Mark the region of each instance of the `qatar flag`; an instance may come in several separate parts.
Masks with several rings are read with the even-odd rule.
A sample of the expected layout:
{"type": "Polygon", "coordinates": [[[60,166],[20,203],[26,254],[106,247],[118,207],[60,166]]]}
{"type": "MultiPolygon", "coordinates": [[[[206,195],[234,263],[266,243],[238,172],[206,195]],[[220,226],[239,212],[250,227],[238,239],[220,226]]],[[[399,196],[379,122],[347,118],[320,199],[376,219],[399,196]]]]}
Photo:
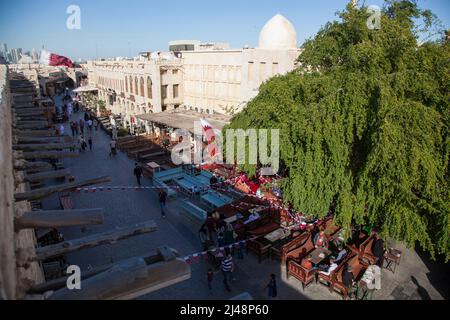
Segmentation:
{"type": "Polygon", "coordinates": [[[51,66],[65,66],[71,68],[73,67],[73,63],[69,58],[52,53],[45,50],[41,51],[40,63],[51,66]]]}
{"type": "Polygon", "coordinates": [[[217,147],[214,143],[216,139],[216,134],[215,136],[214,130],[211,124],[205,120],[204,119],[200,119],[202,127],[207,139],[208,145],[208,153],[212,160],[218,153],[217,152],[217,147]]]}

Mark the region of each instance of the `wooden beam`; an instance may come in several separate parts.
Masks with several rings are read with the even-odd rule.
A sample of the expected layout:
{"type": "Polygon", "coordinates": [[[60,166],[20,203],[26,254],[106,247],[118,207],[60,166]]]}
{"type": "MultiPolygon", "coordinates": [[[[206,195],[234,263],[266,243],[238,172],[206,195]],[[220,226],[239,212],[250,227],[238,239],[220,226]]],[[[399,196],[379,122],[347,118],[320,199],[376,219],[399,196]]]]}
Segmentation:
{"type": "Polygon", "coordinates": [[[16,150],[25,150],[29,151],[36,150],[58,150],[65,149],[76,148],[76,144],[74,143],[45,143],[43,144],[17,144],[13,145],[13,149],[16,150]]]}
{"type": "Polygon", "coordinates": [[[21,193],[15,193],[15,201],[28,201],[41,199],[49,196],[55,193],[60,192],[69,191],[78,188],[90,185],[98,184],[111,181],[111,178],[107,176],[102,176],[104,177],[95,178],[82,181],[69,183],[53,186],[51,186],[34,190],[21,193]]]}
{"type": "Polygon", "coordinates": [[[48,120],[20,120],[16,119],[14,122],[18,125],[34,125],[39,126],[44,125],[48,125],[48,120]]]}
{"type": "Polygon", "coordinates": [[[146,258],[140,257],[123,261],[106,270],[83,281],[82,290],[69,290],[67,287],[54,292],[48,299],[52,300],[126,300],[133,299],[138,297],[175,284],[190,279],[191,275],[191,268],[185,261],[179,258],[169,261],[161,261],[150,264],[146,263],[146,258]]]}
{"type": "Polygon", "coordinates": [[[23,171],[36,169],[41,168],[46,169],[50,169],[54,167],[50,164],[50,163],[42,161],[28,162],[30,161],[21,160],[17,160],[14,165],[14,169],[19,170],[23,170],[23,171]]]}
{"type": "Polygon", "coordinates": [[[26,129],[35,130],[46,129],[50,127],[47,121],[47,124],[14,124],[13,127],[17,129],[26,129]]]}
{"type": "Polygon", "coordinates": [[[22,152],[22,154],[18,156],[20,157],[27,160],[32,159],[49,159],[47,158],[55,159],[68,158],[72,158],[79,157],[79,153],[77,152],[63,151],[36,151],[34,152],[22,152]]]}
{"type": "Polygon", "coordinates": [[[23,136],[19,136],[21,137],[16,137],[16,141],[20,144],[40,143],[61,143],[66,139],[62,139],[64,138],[60,136],[50,137],[41,137],[23,136]]]}
{"type": "Polygon", "coordinates": [[[44,260],[76,251],[87,248],[91,248],[99,245],[112,244],[120,240],[126,239],[131,237],[156,231],[157,227],[154,221],[148,221],[142,223],[100,233],[91,235],[86,237],[62,242],[57,244],[36,248],[36,256],[31,258],[32,261],[40,260],[44,260]]]}
{"type": "Polygon", "coordinates": [[[29,174],[24,176],[23,181],[34,182],[40,181],[43,180],[61,178],[71,175],[70,171],[68,169],[64,169],[62,170],[58,170],[46,171],[33,174],[29,174]]]}
{"type": "Polygon", "coordinates": [[[44,228],[49,228],[68,227],[88,225],[95,225],[102,224],[104,221],[103,209],[79,209],[75,210],[65,210],[43,211],[37,211],[27,212],[20,217],[15,219],[14,223],[16,232],[23,229],[44,228]]]}
{"type": "MultiPolygon", "coordinates": [[[[69,275],[59,278],[55,279],[41,283],[31,288],[27,293],[30,294],[40,294],[44,293],[48,291],[54,291],[66,287],[69,275]]],[[[81,272],[81,280],[84,280],[95,275],[105,271],[111,268],[115,264],[109,264],[102,266],[93,268],[90,270],[81,272]]]]}
{"type": "Polygon", "coordinates": [[[56,135],[55,130],[51,129],[37,129],[33,130],[31,129],[27,130],[19,129],[13,129],[13,134],[15,134],[19,136],[24,136],[43,137],[55,137],[56,135]]]}

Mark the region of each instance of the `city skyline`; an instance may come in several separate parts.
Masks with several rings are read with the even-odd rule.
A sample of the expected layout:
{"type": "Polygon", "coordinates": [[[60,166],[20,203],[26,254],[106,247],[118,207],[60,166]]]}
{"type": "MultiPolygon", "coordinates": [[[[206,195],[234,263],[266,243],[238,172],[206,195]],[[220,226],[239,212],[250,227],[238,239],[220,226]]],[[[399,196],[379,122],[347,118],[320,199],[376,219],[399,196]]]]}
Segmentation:
{"type": "MultiPolygon", "coordinates": [[[[315,35],[326,22],[338,18],[335,13],[344,9],[349,0],[324,1],[288,1],[278,2],[270,0],[261,2],[249,1],[242,2],[234,1],[224,4],[201,1],[186,3],[179,1],[173,1],[169,4],[131,0],[126,3],[111,3],[104,1],[89,2],[85,0],[75,2],[67,1],[31,3],[20,0],[11,4],[0,3],[0,43],[6,43],[12,48],[41,48],[43,44],[47,49],[69,57],[74,60],[112,57],[121,56],[132,57],[143,51],[163,51],[168,49],[168,42],[172,40],[192,40],[228,42],[232,48],[241,48],[246,45],[253,47],[257,45],[259,30],[268,19],[277,13],[281,13],[291,20],[298,31],[297,41],[299,46],[307,39],[315,35]],[[70,14],[65,12],[70,5],[78,5],[81,11],[81,29],[69,30],[65,25],[70,14]],[[16,19],[20,15],[24,19],[16,19]]],[[[450,4],[444,1],[434,0],[423,0],[418,3],[425,8],[431,9],[448,29],[450,18],[450,4]]],[[[365,4],[382,6],[383,0],[373,0],[365,4]]]]}

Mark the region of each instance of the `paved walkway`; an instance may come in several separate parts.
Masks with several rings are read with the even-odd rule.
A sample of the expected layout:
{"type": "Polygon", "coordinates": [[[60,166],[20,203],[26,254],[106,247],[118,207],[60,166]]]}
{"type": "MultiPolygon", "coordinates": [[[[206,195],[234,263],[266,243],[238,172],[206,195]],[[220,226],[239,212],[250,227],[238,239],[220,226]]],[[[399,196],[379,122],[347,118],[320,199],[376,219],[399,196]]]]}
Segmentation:
{"type": "MultiPolygon", "coordinates": [[[[156,192],[151,190],[139,191],[124,191],[118,190],[85,194],[81,193],[72,195],[76,208],[95,208],[100,207],[105,209],[105,224],[83,228],[67,228],[62,230],[66,239],[72,239],[148,220],[154,220],[158,226],[158,230],[150,234],[135,237],[110,245],[81,250],[67,255],[69,263],[79,265],[84,271],[90,266],[94,267],[132,257],[146,255],[152,252],[159,246],[166,245],[178,250],[181,257],[201,250],[196,227],[178,211],[177,201],[169,202],[167,219],[162,219],[156,192]]],[[[340,299],[339,295],[329,293],[328,289],[321,285],[311,285],[303,293],[300,283],[291,277],[288,281],[285,275],[285,268],[277,261],[264,260],[260,265],[254,255],[250,253],[243,261],[235,260],[237,267],[235,274],[237,280],[231,284],[232,293],[226,292],[222,280],[222,274],[216,274],[212,293],[208,292],[206,280],[207,264],[203,261],[192,264],[192,276],[189,280],[144,296],[139,299],[227,299],[247,291],[256,299],[264,299],[266,295],[263,289],[271,273],[276,273],[278,280],[279,299],[340,299]]],[[[430,279],[429,269],[416,252],[399,247],[403,252],[402,262],[395,275],[385,270],[382,273],[382,289],[374,295],[376,299],[441,299],[448,295],[448,286],[438,292],[436,283],[448,283],[448,272],[444,275],[441,270],[434,274],[434,283],[430,279]],[[413,275],[418,280],[416,285],[412,279],[413,275]]],[[[134,162],[119,150],[117,157],[109,158],[109,136],[100,129],[93,132],[93,151],[86,150],[79,158],[64,159],[65,166],[80,180],[105,175],[111,176],[112,182],[104,185],[125,186],[136,186],[136,181],[133,175],[134,162]]],[[[59,207],[57,195],[44,201],[45,209],[55,209],[59,207]]],[[[81,112],[71,117],[77,120],[83,116],[81,112]]],[[[143,185],[151,185],[151,181],[144,178],[143,185]]],[[[66,133],[70,133],[70,129],[66,123],[66,133]]]]}

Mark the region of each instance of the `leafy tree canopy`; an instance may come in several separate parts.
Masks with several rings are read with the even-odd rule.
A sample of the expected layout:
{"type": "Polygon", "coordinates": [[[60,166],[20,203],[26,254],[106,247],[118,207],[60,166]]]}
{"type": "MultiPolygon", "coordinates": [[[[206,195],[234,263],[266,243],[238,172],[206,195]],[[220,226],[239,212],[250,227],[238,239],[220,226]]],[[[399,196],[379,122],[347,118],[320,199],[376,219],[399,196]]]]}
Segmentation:
{"type": "MultiPolygon", "coordinates": [[[[285,201],[292,204],[296,210],[321,217],[326,216],[334,200],[336,222],[349,232],[351,224],[376,226],[383,235],[413,246],[417,242],[433,256],[437,253],[450,257],[449,233],[450,229],[449,182],[449,141],[448,130],[449,116],[450,52],[448,39],[443,35],[442,39],[420,43],[419,36],[436,25],[436,17],[429,11],[420,9],[415,1],[388,1],[382,11],[380,30],[369,29],[365,23],[370,15],[365,8],[349,6],[339,14],[340,20],[326,24],[314,38],[305,42],[298,60],[300,67],[286,75],[274,77],[262,85],[259,93],[244,110],[236,115],[228,128],[280,128],[280,155],[286,178],[281,181],[285,201]]],[[[255,172],[255,166],[243,164],[242,168],[251,174],[255,172]]]]}

